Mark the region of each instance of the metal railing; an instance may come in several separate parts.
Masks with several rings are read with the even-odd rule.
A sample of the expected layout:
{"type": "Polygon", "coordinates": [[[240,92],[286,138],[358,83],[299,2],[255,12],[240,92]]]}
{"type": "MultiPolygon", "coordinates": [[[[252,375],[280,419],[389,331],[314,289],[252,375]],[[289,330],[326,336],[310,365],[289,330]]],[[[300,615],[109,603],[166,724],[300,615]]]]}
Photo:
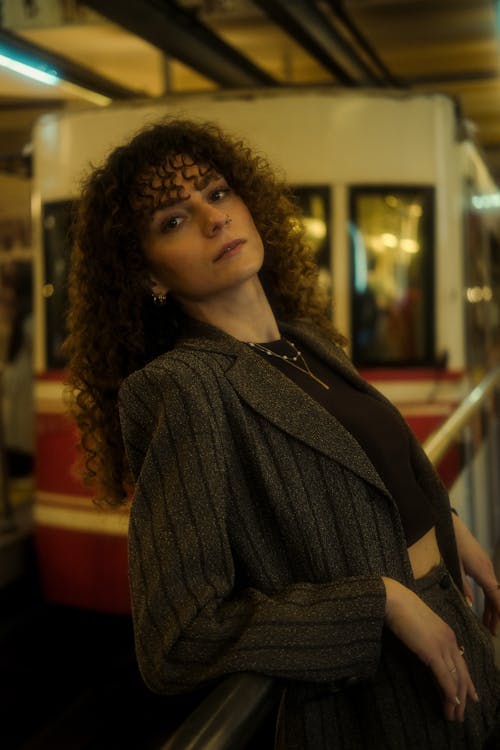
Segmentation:
{"type": "Polygon", "coordinates": [[[465,398],[449,418],[424,442],[423,447],[432,464],[436,466],[473,418],[483,409],[488,398],[494,394],[496,388],[500,387],[500,366],[485,377],[465,398]]]}
{"type": "Polygon", "coordinates": [[[244,748],[264,719],[276,707],[279,696],[279,690],[275,680],[258,674],[244,673],[236,675],[232,675],[221,682],[202,702],[160,750],[239,750],[244,748]]]}
{"type": "Polygon", "coordinates": [[[500,435],[499,431],[500,419],[500,366],[488,374],[466,397],[441,427],[424,442],[423,447],[433,465],[437,466],[455,444],[460,446],[463,467],[460,476],[461,490],[461,502],[460,513],[469,527],[492,556],[498,558],[500,553],[500,435]]]}
{"type": "MultiPolygon", "coordinates": [[[[278,684],[275,680],[261,675],[246,673],[228,677],[217,686],[160,750],[241,750],[251,738],[253,733],[267,715],[275,708],[279,695],[278,684]]],[[[465,446],[464,456],[465,462],[464,472],[471,473],[474,451],[471,447],[474,441],[470,434],[471,423],[488,409],[489,419],[484,434],[489,434],[491,512],[494,516],[494,497],[498,497],[500,460],[498,449],[498,414],[495,402],[491,408],[490,400],[495,400],[495,393],[500,387],[500,367],[493,371],[477,386],[471,391],[444,424],[424,442],[423,448],[435,467],[451,448],[458,443],[465,446]]],[[[470,476],[466,485],[472,493],[474,484],[470,476]]],[[[497,532],[499,520],[497,516],[491,528],[497,532]]]]}

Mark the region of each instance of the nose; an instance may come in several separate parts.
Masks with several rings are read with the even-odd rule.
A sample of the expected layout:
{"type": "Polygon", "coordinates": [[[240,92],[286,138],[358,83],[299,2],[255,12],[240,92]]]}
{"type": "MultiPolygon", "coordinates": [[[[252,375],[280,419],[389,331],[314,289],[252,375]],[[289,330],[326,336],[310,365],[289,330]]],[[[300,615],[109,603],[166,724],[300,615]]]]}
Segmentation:
{"type": "Polygon", "coordinates": [[[205,213],[204,220],[204,230],[208,236],[214,236],[222,229],[227,222],[227,213],[212,205],[208,205],[205,213]]]}

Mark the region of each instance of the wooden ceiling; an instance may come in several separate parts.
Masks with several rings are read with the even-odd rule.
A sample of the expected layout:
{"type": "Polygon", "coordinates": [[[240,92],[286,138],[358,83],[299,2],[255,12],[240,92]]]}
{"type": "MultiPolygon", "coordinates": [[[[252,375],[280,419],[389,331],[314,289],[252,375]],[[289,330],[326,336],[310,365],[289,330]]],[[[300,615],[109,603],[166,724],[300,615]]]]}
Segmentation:
{"type": "MultiPolygon", "coordinates": [[[[117,100],[129,97],[157,97],[165,94],[223,88],[250,88],[290,85],[325,84],[354,87],[398,88],[447,93],[456,99],[494,174],[500,179],[500,108],[499,25],[496,0],[161,0],[89,0],[85,3],[68,0],[3,0],[0,54],[13,50],[26,59],[41,60],[46,67],[61,71],[67,81],[117,100]]],[[[3,168],[22,169],[21,151],[29,141],[32,123],[39,114],[56,108],[89,106],[80,89],[60,85],[46,86],[0,68],[0,157],[3,168]]]]}

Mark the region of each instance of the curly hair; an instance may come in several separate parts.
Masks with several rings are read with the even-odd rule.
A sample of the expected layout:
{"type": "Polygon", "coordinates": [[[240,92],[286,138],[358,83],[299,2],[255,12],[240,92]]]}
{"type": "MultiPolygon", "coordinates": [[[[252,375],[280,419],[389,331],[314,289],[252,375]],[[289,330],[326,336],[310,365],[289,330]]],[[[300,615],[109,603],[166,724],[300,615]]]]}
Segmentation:
{"type": "Polygon", "coordinates": [[[330,303],[318,286],[318,271],[298,218],[300,212],[284,182],[277,177],[266,160],[254,152],[242,141],[231,138],[212,123],[202,123],[181,119],[168,119],[142,129],[129,143],[113,150],[101,167],[95,168],[84,181],[76,222],[68,286],[69,297],[68,330],[64,351],[68,361],[68,384],[72,413],[79,428],[84,460],[84,480],[98,485],[98,500],[114,506],[124,503],[130,493],[131,481],[124,452],[117,405],[118,390],[124,378],[175,344],[178,313],[173,303],[158,308],[152,304],[150,275],[141,246],[141,233],[146,209],[138,198],[150,198],[160,179],[162,189],[175,190],[175,173],[166,168],[181,155],[223,176],[248,207],[264,244],[265,258],[260,277],[277,318],[281,320],[308,319],[341,344],[346,343],[330,322],[330,303]]]}

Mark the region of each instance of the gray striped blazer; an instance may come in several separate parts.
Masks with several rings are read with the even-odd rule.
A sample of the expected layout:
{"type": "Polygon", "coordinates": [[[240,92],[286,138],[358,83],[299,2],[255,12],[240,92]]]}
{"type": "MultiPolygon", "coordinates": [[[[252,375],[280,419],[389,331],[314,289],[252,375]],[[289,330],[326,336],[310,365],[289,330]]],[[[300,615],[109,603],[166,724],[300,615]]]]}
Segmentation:
{"type": "MultiPolygon", "coordinates": [[[[327,689],[346,679],[365,680],[375,675],[380,655],[385,602],[382,574],[415,588],[397,507],[365,453],[340,423],[292,382],[243,343],[210,326],[190,321],[175,347],[126,379],[120,391],[120,413],[127,456],[136,484],[129,529],[129,565],[137,654],[143,678],[152,690],[165,693],[183,692],[230,672],[251,671],[327,689]]],[[[459,586],[460,574],[447,494],[415,439],[411,439],[413,465],[438,517],[437,532],[442,556],[459,586]]],[[[305,344],[358,387],[382,396],[359,376],[341,349],[303,323],[280,326],[285,334],[305,344]]]]}

